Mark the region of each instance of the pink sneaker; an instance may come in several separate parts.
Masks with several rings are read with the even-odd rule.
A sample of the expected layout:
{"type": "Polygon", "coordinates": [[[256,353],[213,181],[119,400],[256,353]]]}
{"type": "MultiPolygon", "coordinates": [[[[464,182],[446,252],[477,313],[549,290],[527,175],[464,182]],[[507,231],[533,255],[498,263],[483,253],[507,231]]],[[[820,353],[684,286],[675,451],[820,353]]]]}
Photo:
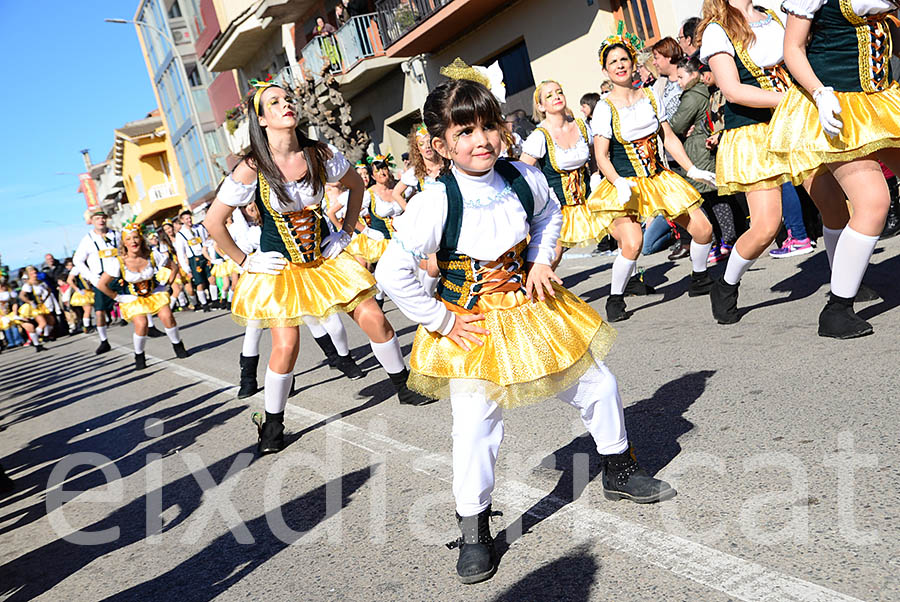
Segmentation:
{"type": "Polygon", "coordinates": [[[770,256],[774,258],[782,258],[808,254],[814,251],[813,247],[809,238],[799,239],[794,239],[788,230],[788,236],[781,247],[770,251],[770,256]]]}
{"type": "Polygon", "coordinates": [[[724,260],[725,256],[722,255],[720,245],[713,245],[710,250],[707,263],[708,266],[715,265],[720,262],[724,260]]]}

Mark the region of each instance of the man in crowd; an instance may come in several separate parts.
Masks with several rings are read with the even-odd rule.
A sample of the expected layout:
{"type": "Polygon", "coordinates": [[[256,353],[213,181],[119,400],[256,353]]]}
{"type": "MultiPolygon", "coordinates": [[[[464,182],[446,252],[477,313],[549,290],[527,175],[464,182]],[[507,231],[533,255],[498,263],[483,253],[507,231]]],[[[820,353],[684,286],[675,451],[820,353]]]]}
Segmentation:
{"type": "Polygon", "coordinates": [[[696,31],[701,19],[697,17],[692,17],[684,21],[679,32],[678,39],[679,46],[688,57],[697,56],[699,49],[696,39],[696,31]]]}

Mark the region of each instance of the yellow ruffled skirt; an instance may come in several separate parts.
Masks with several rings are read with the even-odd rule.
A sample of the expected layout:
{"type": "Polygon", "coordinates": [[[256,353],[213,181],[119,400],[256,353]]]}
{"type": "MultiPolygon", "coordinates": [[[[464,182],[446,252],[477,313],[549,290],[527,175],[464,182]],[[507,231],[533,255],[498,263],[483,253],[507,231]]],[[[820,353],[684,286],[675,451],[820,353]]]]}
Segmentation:
{"type": "Polygon", "coordinates": [[[321,259],[308,264],[289,263],[279,274],[273,275],[245,272],[241,275],[235,288],[232,304],[232,318],[241,325],[253,324],[263,328],[296,326],[302,324],[302,316],[326,317],[336,312],[352,312],[360,302],[376,295],[375,280],[371,274],[345,251],[329,261],[321,259]]]}
{"type": "Polygon", "coordinates": [[[76,291],[71,296],[69,303],[72,306],[78,307],[93,306],[94,302],[94,295],[93,291],[87,291],[83,293],[76,291]]]}
{"type": "Polygon", "coordinates": [[[769,125],[769,149],[772,153],[789,158],[794,177],[802,179],[818,170],[822,165],[859,159],[885,148],[900,148],[900,87],[895,82],[885,91],[875,93],[853,92],[835,92],[843,112],[838,116],[843,123],[841,133],[832,139],[823,132],[818,117],[818,110],[812,97],[805,91],[796,86],[790,90],[778,107],[769,125]]]}
{"type": "MultiPolygon", "coordinates": [[[[162,267],[157,269],[156,280],[161,284],[167,285],[172,272],[171,268],[167,267],[162,267]]],[[[182,285],[186,282],[190,282],[190,276],[188,275],[179,267],[178,273],[172,283],[182,285]]]]}
{"type": "MultiPolygon", "coordinates": [[[[491,333],[481,337],[484,344],[467,351],[456,345],[451,339],[419,327],[414,340],[410,362],[411,374],[408,380],[409,387],[431,398],[448,398],[450,379],[472,380],[472,386],[484,390],[485,395],[505,409],[545,400],[572,386],[596,360],[602,360],[614,342],[617,333],[590,306],[564,288],[554,284],[556,298],[547,296],[545,302],[530,302],[521,291],[487,294],[479,299],[477,308],[486,318],[479,325],[491,333]]],[[[450,310],[458,314],[468,312],[448,303],[450,310]]]]}
{"type": "Polygon", "coordinates": [[[13,325],[18,325],[22,322],[19,317],[16,313],[11,312],[6,314],[0,315],[0,330],[6,330],[10,329],[13,325]]]}
{"type": "Polygon", "coordinates": [[[215,277],[225,279],[230,278],[230,276],[238,271],[238,267],[236,263],[229,258],[221,263],[217,264],[212,267],[211,274],[215,277]]]}
{"type": "Polygon", "coordinates": [[[391,239],[377,239],[371,238],[362,232],[354,236],[352,241],[345,249],[350,255],[363,259],[369,263],[377,263],[387,248],[391,239]]]}
{"type": "Polygon", "coordinates": [[[558,241],[565,247],[576,247],[594,245],[608,234],[608,228],[611,222],[603,216],[592,212],[585,204],[579,205],[565,205],[561,207],[563,222],[560,235],[558,241]]]}
{"type": "MultiPolygon", "coordinates": [[[[724,131],[719,142],[716,158],[716,178],[719,195],[729,195],[741,192],[774,189],[789,181],[799,184],[802,180],[796,181],[792,175],[792,168],[788,157],[777,155],[769,151],[768,133],[769,123],[758,123],[724,131]]],[[[797,162],[802,162],[799,156],[797,162]]]]}
{"type": "Polygon", "coordinates": [[[170,295],[166,292],[157,292],[146,296],[139,296],[136,300],[126,303],[120,303],[119,307],[122,317],[126,322],[130,322],[135,316],[142,315],[155,315],[164,307],[168,305],[170,301],[170,295]]]}
{"type": "Polygon", "coordinates": [[[699,192],[685,180],[670,170],[662,170],[652,177],[630,177],[626,179],[636,183],[629,201],[624,206],[619,203],[615,186],[605,178],[588,199],[587,205],[590,210],[599,213],[603,219],[610,223],[618,217],[635,216],[646,219],[659,214],[670,220],[700,207],[702,200],[699,192]]]}
{"type": "Polygon", "coordinates": [[[21,318],[26,319],[30,319],[38,315],[46,315],[51,314],[49,310],[43,303],[39,304],[36,308],[30,304],[26,303],[20,306],[18,312],[21,318]]]}

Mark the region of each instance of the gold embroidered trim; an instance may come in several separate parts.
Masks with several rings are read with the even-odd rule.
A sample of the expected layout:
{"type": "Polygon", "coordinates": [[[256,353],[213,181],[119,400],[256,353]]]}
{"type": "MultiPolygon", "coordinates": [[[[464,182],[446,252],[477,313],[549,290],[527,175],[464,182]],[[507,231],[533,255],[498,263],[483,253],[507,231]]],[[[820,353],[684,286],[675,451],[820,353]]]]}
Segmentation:
{"type": "Polygon", "coordinates": [[[379,215],[375,210],[376,200],[377,202],[376,195],[373,188],[369,188],[370,202],[369,211],[371,215],[376,217],[381,220],[385,225],[392,238],[395,231],[392,225],[392,219],[390,218],[379,215]]]}
{"type": "Polygon", "coordinates": [[[303,263],[303,259],[302,254],[296,242],[293,238],[283,215],[273,209],[270,203],[270,188],[267,181],[261,172],[258,175],[260,190],[260,195],[263,204],[266,210],[275,223],[281,239],[289,253],[292,263],[303,263]]]}

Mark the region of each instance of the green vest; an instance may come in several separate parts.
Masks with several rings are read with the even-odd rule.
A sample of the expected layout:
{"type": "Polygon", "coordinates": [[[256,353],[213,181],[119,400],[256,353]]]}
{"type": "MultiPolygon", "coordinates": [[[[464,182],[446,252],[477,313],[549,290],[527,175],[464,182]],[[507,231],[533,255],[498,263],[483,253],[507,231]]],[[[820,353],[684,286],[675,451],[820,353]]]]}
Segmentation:
{"type": "Polygon", "coordinates": [[[836,92],[878,92],[886,89],[892,81],[890,63],[892,52],[892,43],[886,14],[867,17],[854,15],[850,0],[827,0],[812,21],[812,35],[807,48],[807,54],[810,64],[823,85],[832,87],[836,92]],[[859,65],[856,70],[851,65],[859,65]]]}
{"type": "MultiPolygon", "coordinates": [[[[782,63],[770,68],[759,67],[751,58],[746,48],[725,31],[735,50],[735,62],[741,84],[774,91],[785,91],[792,85],[782,63]]],[[[727,101],[722,111],[725,123],[724,130],[728,130],[750,125],[769,122],[773,113],[773,109],[758,107],[750,107],[727,101]]],[[[773,11],[759,7],[755,7],[759,10],[766,13],[780,24],[780,19],[773,11]]],[[[724,29],[721,23],[716,23],[724,29]]]]}
{"type": "MultiPolygon", "coordinates": [[[[437,294],[440,299],[468,310],[473,309],[478,300],[478,296],[485,284],[480,278],[479,269],[482,262],[473,259],[456,251],[460,233],[464,208],[462,195],[455,177],[451,171],[442,175],[437,180],[445,185],[448,208],[437,257],[441,278],[437,287],[437,294]]],[[[534,198],[530,187],[522,174],[509,161],[502,159],[495,164],[494,168],[513,190],[520,201],[530,223],[534,213],[534,198]]],[[[512,278],[524,283],[524,267],[520,260],[518,273],[512,278]]],[[[521,247],[523,241],[517,246],[521,247]]]]}
{"type": "MultiPolygon", "coordinates": [[[[618,175],[622,177],[652,177],[664,169],[659,152],[657,137],[660,129],[646,137],[632,141],[625,140],[622,134],[620,118],[617,107],[607,98],[605,101],[611,108],[613,137],[610,141],[609,157],[618,175]]],[[[647,88],[641,89],[649,100],[654,111],[654,115],[658,115],[659,108],[651,90],[647,88]]]]}
{"type": "Polygon", "coordinates": [[[370,198],[369,209],[370,221],[369,226],[384,235],[385,239],[391,239],[394,230],[390,218],[380,216],[376,213],[375,208],[377,199],[373,188],[369,188],[368,191],[370,198]]]}
{"type": "MultiPolygon", "coordinates": [[[[590,176],[587,164],[575,170],[569,171],[560,168],[556,159],[556,147],[549,131],[541,126],[535,129],[544,135],[546,143],[546,152],[544,156],[538,159],[538,165],[547,179],[548,183],[555,193],[561,205],[582,205],[590,194],[590,176]]],[[[588,137],[587,129],[583,121],[576,118],[575,122],[590,150],[592,142],[588,137]]]]}
{"type": "MultiPolygon", "coordinates": [[[[301,211],[280,213],[273,209],[270,202],[270,186],[261,171],[258,175],[259,184],[256,191],[255,201],[262,220],[260,242],[260,250],[264,252],[277,251],[291,263],[308,263],[318,260],[321,255],[321,242],[330,232],[327,221],[322,215],[318,205],[310,206],[301,211]]],[[[326,179],[322,172],[321,177],[323,187],[326,179]]]]}

